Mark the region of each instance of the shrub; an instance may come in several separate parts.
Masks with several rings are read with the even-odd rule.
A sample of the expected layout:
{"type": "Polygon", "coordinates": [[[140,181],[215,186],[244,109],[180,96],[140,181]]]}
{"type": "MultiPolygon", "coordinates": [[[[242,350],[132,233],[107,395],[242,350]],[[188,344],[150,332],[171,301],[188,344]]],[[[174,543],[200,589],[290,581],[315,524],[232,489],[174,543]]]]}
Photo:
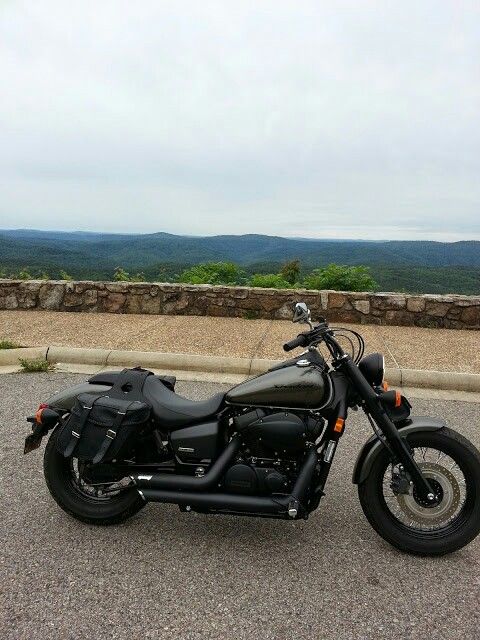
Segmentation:
{"type": "Polygon", "coordinates": [[[179,278],[179,282],[191,284],[233,285],[237,284],[242,275],[238,265],[230,262],[209,262],[196,265],[183,271],[179,278]]]}
{"type": "Polygon", "coordinates": [[[123,269],[122,267],[116,267],[114,274],[114,280],[121,282],[145,282],[145,275],[142,273],[131,274],[123,269]]]}
{"type": "Polygon", "coordinates": [[[378,286],[371,275],[369,268],[364,266],[349,266],[333,264],[329,264],[327,267],[316,269],[309,274],[304,280],[304,287],[308,289],[332,289],[340,291],[372,291],[378,286]]]}
{"type": "Polygon", "coordinates": [[[60,279],[66,281],[70,281],[73,279],[72,276],[62,269],[59,273],[60,279]]]}
{"type": "Polygon", "coordinates": [[[33,277],[29,271],[25,268],[24,268],[20,270],[19,273],[14,276],[15,277],[19,279],[25,280],[29,280],[33,279],[33,277]]]}
{"type": "Polygon", "coordinates": [[[52,370],[56,367],[46,360],[41,358],[32,359],[18,358],[23,371],[28,373],[37,372],[47,372],[52,370]]]}
{"type": "Polygon", "coordinates": [[[248,320],[252,320],[260,318],[259,317],[259,312],[256,310],[246,310],[243,315],[243,318],[248,320]]]}
{"type": "Polygon", "coordinates": [[[287,281],[279,274],[254,274],[250,279],[248,284],[253,287],[274,288],[281,289],[285,289],[291,288],[292,285],[287,281]]]}
{"type": "Polygon", "coordinates": [[[278,274],[292,286],[298,281],[300,272],[300,261],[297,259],[291,260],[284,263],[280,270],[280,274],[278,274]]]}
{"type": "Polygon", "coordinates": [[[3,349],[12,349],[19,348],[22,346],[10,340],[6,339],[2,339],[1,341],[0,339],[0,350],[3,349]]]}

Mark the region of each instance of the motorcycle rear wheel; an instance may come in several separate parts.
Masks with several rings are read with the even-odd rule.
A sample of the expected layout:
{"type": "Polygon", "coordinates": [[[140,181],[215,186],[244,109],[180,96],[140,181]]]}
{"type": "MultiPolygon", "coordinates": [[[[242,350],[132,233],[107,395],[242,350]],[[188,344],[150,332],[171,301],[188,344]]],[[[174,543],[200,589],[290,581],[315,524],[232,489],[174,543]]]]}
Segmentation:
{"type": "Polygon", "coordinates": [[[405,493],[395,493],[390,487],[392,464],[389,452],[384,448],[375,459],[369,476],[359,485],[358,490],[361,505],[367,519],[378,534],[397,549],[416,555],[433,556],[447,554],[462,548],[474,539],[480,531],[480,454],[473,444],[457,432],[447,428],[436,431],[411,433],[407,438],[415,459],[438,493],[441,499],[436,507],[426,507],[417,496],[413,486],[405,493]]]}
{"type": "Polygon", "coordinates": [[[120,484],[111,483],[107,490],[118,487],[118,491],[111,493],[105,492],[83,482],[77,460],[73,458],[66,458],[57,451],[56,444],[57,429],[50,436],[45,449],[44,458],[44,476],[50,493],[59,506],[69,515],[85,523],[105,526],[119,524],[136,514],[146,504],[135,489],[122,488],[120,484]]]}

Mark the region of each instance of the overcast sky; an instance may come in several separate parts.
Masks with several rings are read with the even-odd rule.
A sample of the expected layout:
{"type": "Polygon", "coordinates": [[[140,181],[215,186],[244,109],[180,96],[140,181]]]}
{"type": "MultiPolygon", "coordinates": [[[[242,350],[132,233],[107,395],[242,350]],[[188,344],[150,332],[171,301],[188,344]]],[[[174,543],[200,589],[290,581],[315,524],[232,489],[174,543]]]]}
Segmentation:
{"type": "Polygon", "coordinates": [[[109,1],[1,0],[0,13],[0,227],[145,232],[166,231],[179,234],[262,233],[285,236],[452,240],[480,238],[480,3],[442,0],[308,1],[257,0],[109,1]]]}

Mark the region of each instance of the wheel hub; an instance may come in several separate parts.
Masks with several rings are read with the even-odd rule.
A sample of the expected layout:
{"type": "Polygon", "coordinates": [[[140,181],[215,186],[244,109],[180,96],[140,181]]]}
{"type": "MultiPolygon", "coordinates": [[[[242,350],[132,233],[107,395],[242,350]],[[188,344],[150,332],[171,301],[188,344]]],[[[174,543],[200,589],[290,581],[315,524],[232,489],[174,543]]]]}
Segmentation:
{"type": "Polygon", "coordinates": [[[428,508],[432,508],[438,506],[442,502],[443,498],[443,489],[441,483],[434,479],[430,477],[428,479],[434,495],[436,497],[432,500],[423,499],[419,494],[416,486],[413,487],[413,496],[415,500],[421,507],[428,508]]]}
{"type": "Polygon", "coordinates": [[[398,494],[396,498],[400,508],[406,516],[413,521],[425,526],[433,526],[445,523],[454,515],[460,503],[461,497],[460,487],[457,479],[449,469],[437,463],[429,462],[417,463],[424,475],[429,481],[437,498],[433,504],[421,500],[414,487],[407,494],[398,494]]]}

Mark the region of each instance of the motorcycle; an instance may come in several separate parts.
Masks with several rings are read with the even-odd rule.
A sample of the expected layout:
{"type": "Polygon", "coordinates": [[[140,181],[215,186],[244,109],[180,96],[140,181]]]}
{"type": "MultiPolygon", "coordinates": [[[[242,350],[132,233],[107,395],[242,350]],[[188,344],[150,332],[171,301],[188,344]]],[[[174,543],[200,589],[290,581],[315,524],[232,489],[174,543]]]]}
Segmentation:
{"type": "Polygon", "coordinates": [[[363,410],[374,432],[361,450],[354,465],[353,478],[365,516],[380,536],[401,551],[422,555],[441,555],[460,549],[474,539],[480,531],[480,455],[474,445],[438,418],[411,416],[408,400],[384,382],[384,358],[379,352],[364,356],[364,341],[358,331],[330,327],[323,317],[314,327],[306,304],[296,303],[293,321],[308,324],[308,329],[284,345],[285,352],[302,346],[301,354],[204,401],[192,401],[175,393],[175,377],[157,375],[140,368],[100,373],[81,384],[52,395],[29,420],[33,431],[25,440],[25,454],[37,448],[51,430],[44,454],[44,474],[49,491],[62,510],[79,520],[90,524],[111,525],[123,522],[150,502],[178,504],[181,511],[277,518],[288,520],[306,519],[319,506],[339,441],[344,434],[348,410],[363,410]]]}

